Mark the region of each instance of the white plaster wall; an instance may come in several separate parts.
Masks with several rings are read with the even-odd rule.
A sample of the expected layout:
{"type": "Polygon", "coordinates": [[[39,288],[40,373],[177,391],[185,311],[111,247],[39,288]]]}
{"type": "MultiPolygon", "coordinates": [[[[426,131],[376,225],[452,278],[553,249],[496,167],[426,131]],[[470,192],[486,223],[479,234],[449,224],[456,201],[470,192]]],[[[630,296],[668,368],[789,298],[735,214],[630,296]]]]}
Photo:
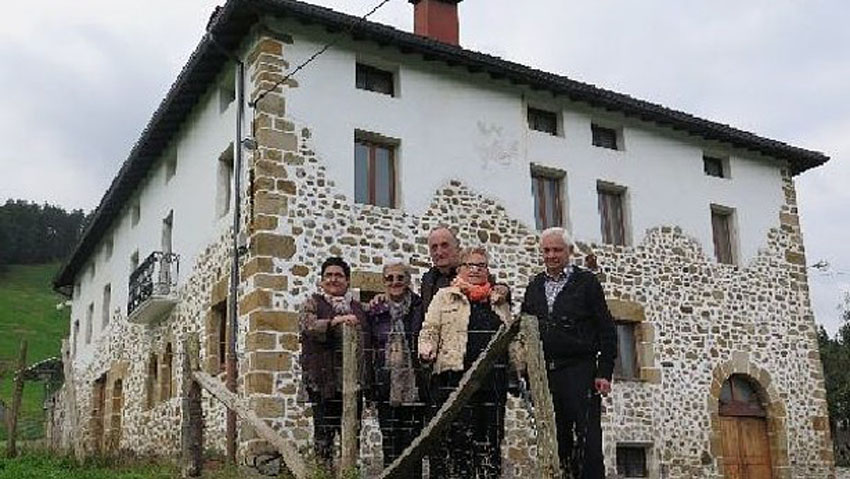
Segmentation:
{"type": "MultiPolygon", "coordinates": [[[[339,43],[297,74],[300,87],[286,90],[288,116],[311,127],[317,153],[329,166],[329,175],[349,197],[353,197],[353,135],[358,128],[401,140],[398,148],[400,207],[414,214],[422,214],[436,188],[454,177],[505,204],[510,214],[534,226],[529,164],[534,163],[566,170],[566,221],[579,241],[601,242],[597,203],[596,180],[605,180],[628,187],[631,243],[639,243],[649,227],[674,224],[698,240],[706,252],[713,256],[710,203],[736,208],[740,264],[747,264],[765,242],[768,229],[775,224],[783,200],[779,163],[747,156],[727,148],[719,151],[730,157],[732,179],[710,178],[703,173],[702,151],[717,153],[717,145],[576,104],[538,92],[531,92],[459,68],[451,69],[438,62],[426,62],[412,55],[404,56],[390,48],[380,49],[368,43],[339,43]],[[397,97],[355,89],[355,64],[358,60],[397,71],[397,97]],[[562,113],[562,136],[555,137],[526,128],[526,102],[562,113]],[[601,120],[622,126],[625,147],[621,152],[591,146],[590,122],[601,120]]],[[[277,28],[292,34],[295,40],[284,53],[292,69],[321,48],[312,30],[282,22],[277,28]]]]}
{"type": "MultiPolygon", "coordinates": [[[[131,255],[138,249],[140,264],[152,251],[161,251],[162,221],[173,209],[172,251],[180,256],[179,287],[190,275],[196,258],[206,247],[217,239],[221,231],[228,228],[233,220],[229,213],[220,218],[216,211],[216,188],[219,156],[234,139],[236,102],[232,102],[224,112],[220,111],[219,87],[215,86],[202,98],[164,154],[151,169],[133,197],[139,201],[141,214],[137,225],[131,225],[132,200],[126,205],[120,218],[114,224],[76,279],[80,284],[80,295],[72,300],[71,329],[75,320],[80,320],[80,333],[77,338],[75,361],[79,368],[92,361],[97,342],[110,338],[108,333],[115,319],[104,330],[101,316],[104,285],[111,283],[111,307],[113,318],[126,318],[129,276],[131,271],[131,255]],[[94,307],[92,343],[85,345],[85,323],[86,309],[93,301],[94,307]],[[177,153],[177,173],[167,182],[164,158],[170,153],[177,153]],[[113,240],[113,252],[110,259],[105,258],[104,243],[110,236],[113,240]],[[91,278],[89,264],[96,262],[96,274],[91,278]]],[[[226,72],[218,77],[219,82],[232,81],[233,72],[226,72]]]]}

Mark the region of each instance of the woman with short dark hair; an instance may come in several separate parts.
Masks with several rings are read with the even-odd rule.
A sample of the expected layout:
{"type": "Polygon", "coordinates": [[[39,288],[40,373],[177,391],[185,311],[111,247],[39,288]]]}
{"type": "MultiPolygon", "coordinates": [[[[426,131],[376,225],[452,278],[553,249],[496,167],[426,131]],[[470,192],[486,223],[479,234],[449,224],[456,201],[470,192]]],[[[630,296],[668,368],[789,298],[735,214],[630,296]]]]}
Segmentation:
{"type": "Polygon", "coordinates": [[[333,452],[334,436],[341,431],[342,404],[342,381],[341,374],[343,325],[360,325],[366,318],[360,303],[353,298],[349,289],[350,267],[341,257],[330,257],[321,266],[320,290],[305,301],[302,307],[299,319],[303,387],[312,406],[314,426],[314,448],[317,458],[329,468],[333,465],[333,452]]]}

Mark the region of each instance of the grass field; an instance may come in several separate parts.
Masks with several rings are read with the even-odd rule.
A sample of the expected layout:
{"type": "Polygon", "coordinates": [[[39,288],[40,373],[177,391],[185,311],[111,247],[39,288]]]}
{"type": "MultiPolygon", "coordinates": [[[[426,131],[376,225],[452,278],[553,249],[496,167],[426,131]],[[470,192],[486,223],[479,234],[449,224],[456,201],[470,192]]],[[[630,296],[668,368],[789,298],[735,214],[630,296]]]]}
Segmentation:
{"type": "MultiPolygon", "coordinates": [[[[106,458],[90,459],[79,465],[72,457],[54,455],[41,451],[25,452],[15,459],[8,459],[0,455],[0,479],[176,479],[180,477],[179,468],[174,464],[153,462],[141,459],[123,458],[106,458]]],[[[244,474],[234,467],[209,466],[204,470],[203,479],[239,479],[253,477],[253,475],[244,474]]]]}
{"type": "MultiPolygon", "coordinates": [[[[16,363],[21,339],[26,339],[28,343],[27,363],[30,364],[60,354],[61,339],[66,336],[69,328],[68,309],[57,310],[55,305],[65,300],[62,296],[53,292],[50,283],[58,267],[57,263],[42,265],[12,265],[0,270],[0,373],[5,372],[0,379],[0,400],[7,405],[11,404],[12,388],[12,372],[16,363]]],[[[41,421],[43,417],[42,403],[44,398],[44,386],[38,383],[28,383],[25,388],[19,425],[20,437],[24,439],[40,438],[43,433],[41,421]]],[[[0,439],[5,438],[5,428],[0,428],[0,439]]]]}

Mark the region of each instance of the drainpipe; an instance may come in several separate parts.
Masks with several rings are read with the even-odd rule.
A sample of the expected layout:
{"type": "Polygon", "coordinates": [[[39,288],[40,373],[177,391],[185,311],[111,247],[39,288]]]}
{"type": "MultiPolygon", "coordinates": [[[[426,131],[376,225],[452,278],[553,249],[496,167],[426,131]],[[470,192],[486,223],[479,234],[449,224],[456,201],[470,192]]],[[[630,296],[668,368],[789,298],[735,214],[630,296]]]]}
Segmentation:
{"type": "MultiPolygon", "coordinates": [[[[228,307],[229,331],[226,360],[226,387],[236,394],[237,384],[237,350],[236,346],[238,329],[238,303],[237,299],[239,279],[239,262],[240,252],[239,235],[241,219],[241,179],[243,159],[242,149],[242,125],[244,117],[244,79],[245,67],[243,62],[236,56],[222,47],[208,30],[207,37],[215,47],[235,62],[237,66],[236,79],[236,99],[237,107],[235,137],[234,147],[236,151],[234,157],[234,197],[232,232],[231,236],[232,246],[230,284],[228,307]]],[[[236,413],[232,410],[227,408],[226,419],[226,457],[232,464],[236,464],[236,413]]]]}

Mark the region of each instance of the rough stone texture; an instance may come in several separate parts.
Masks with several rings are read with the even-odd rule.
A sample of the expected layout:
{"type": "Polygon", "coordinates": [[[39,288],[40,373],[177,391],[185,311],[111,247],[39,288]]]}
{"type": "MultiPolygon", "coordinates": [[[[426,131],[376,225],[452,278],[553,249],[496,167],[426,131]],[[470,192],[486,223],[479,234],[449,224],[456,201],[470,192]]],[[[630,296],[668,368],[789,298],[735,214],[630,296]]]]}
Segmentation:
{"type": "MultiPolygon", "coordinates": [[[[734,266],[715,263],[696,241],[675,226],[658,226],[638,235],[633,247],[578,244],[577,263],[592,252],[600,267],[599,277],[616,313],[640,323],[638,353],[641,369],[640,380],[615,382],[613,394],[604,401],[603,429],[608,473],[614,475],[616,443],[648,443],[652,478],[722,478],[716,408],[720,385],[733,373],[746,374],[758,383],[769,417],[776,477],[824,478],[834,476],[822,373],[808,291],[804,254],[792,177],[783,170],[785,202],[758,255],[748,265],[734,266]]],[[[247,159],[246,230],[250,248],[243,262],[239,299],[240,392],[259,415],[306,452],[310,450],[311,413],[297,395],[301,373],[296,315],[299,306],[316,288],[319,263],[330,254],[344,257],[367,288],[385,260],[402,260],[416,268],[415,284],[429,264],[425,235],[441,222],[457,226],[463,245],[483,244],[492,256],[493,272],[499,281],[512,286],[514,298],[521,298],[526,281],[540,269],[536,232],[506,214],[499,202],[452,180],[435,192],[430,208],[420,217],[398,210],[355,204],[335,187],[311,144],[310,128],[285,117],[285,91],[298,85],[288,82],[257,115],[259,148],[247,159]]],[[[76,371],[77,405],[84,420],[91,409],[91,383],[119,360],[129,364],[124,380],[124,406],[120,447],[143,453],[172,454],[179,449],[179,399],[161,401],[148,411],[143,406],[146,361],[151,353],[161,354],[169,340],[179,365],[183,339],[190,332],[202,333],[214,288],[229,272],[226,236],[201,254],[180,294],[181,301],[170,316],[151,328],[128,324],[124,318],[114,318],[110,332],[99,339],[97,361],[76,371]]],[[[509,399],[506,438],[503,448],[505,477],[533,477],[534,437],[528,414],[517,398],[509,399]]],[[[249,57],[253,99],[272,81],[268,74],[286,70],[285,44],[265,37],[249,57]]],[[[374,472],[381,467],[380,436],[374,411],[365,410],[360,457],[365,470],[374,472]]],[[[204,395],[207,448],[224,450],[224,408],[204,395]]],[[[240,457],[247,461],[270,450],[247,426],[240,430],[240,457]]],[[[90,442],[87,422],[73,436],[90,442]]],[[[174,383],[183,384],[179,368],[173,369],[174,383]]],[[[201,364],[210,353],[203,347],[201,364]]]]}

